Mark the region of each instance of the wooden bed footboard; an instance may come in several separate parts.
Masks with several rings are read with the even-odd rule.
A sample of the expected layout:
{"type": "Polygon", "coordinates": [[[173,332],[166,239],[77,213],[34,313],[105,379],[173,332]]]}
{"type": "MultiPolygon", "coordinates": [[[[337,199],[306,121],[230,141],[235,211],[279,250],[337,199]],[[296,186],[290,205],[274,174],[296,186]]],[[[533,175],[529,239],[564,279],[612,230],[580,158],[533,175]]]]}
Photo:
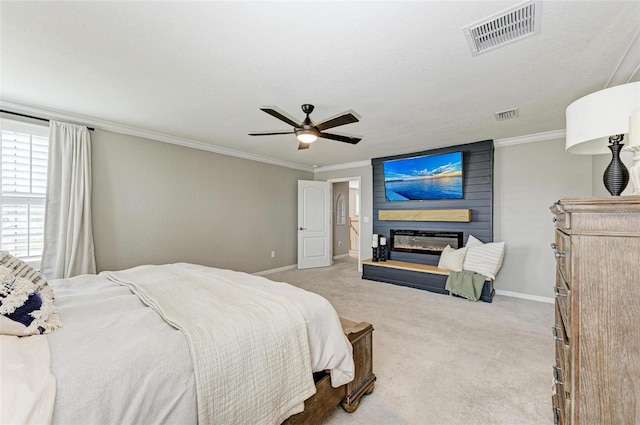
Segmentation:
{"type": "Polygon", "coordinates": [[[282,425],[294,425],[301,424],[310,425],[319,424],[339,403],[346,412],[353,413],[357,408],[363,395],[369,394],[373,391],[376,378],[372,370],[372,336],[373,328],[371,324],[364,322],[354,322],[340,317],[343,330],[353,347],[353,352],[355,367],[355,377],[353,381],[337,388],[332,388],[329,373],[323,372],[314,374],[314,379],[316,383],[316,393],[304,402],[304,411],[288,418],[282,425]]]}

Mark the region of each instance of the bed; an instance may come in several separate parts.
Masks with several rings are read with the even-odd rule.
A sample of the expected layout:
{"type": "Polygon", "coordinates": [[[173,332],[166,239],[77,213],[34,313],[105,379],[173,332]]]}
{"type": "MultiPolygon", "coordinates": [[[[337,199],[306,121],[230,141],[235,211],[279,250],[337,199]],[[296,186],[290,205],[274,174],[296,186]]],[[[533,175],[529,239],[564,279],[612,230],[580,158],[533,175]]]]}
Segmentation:
{"type": "Polygon", "coordinates": [[[2,424],[32,420],[39,423],[67,424],[160,423],[193,424],[234,423],[279,424],[304,409],[304,401],[316,394],[315,374],[328,372],[332,389],[346,387],[356,374],[351,343],[344,334],[338,315],[326,299],[288,284],[244,273],[183,263],[164,265],[150,265],[117,272],[106,272],[50,282],[62,327],[46,335],[19,337],[2,335],[2,424]]]}

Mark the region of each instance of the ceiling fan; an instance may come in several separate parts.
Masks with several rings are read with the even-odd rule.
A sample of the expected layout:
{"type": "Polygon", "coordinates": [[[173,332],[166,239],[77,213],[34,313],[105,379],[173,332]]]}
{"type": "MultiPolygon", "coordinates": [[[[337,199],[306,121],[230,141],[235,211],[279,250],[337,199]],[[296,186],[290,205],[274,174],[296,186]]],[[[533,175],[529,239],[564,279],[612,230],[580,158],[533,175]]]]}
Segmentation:
{"type": "Polygon", "coordinates": [[[319,138],[323,138],[353,144],[357,144],[361,138],[347,136],[329,133],[325,133],[324,130],[360,121],[355,115],[349,112],[314,125],[309,116],[314,109],[314,105],[304,103],[301,107],[306,116],[302,123],[299,124],[276,110],[272,108],[265,107],[260,109],[265,112],[294,127],[292,131],[270,132],[250,133],[251,136],[294,134],[299,141],[298,149],[308,149],[311,144],[319,138]]]}

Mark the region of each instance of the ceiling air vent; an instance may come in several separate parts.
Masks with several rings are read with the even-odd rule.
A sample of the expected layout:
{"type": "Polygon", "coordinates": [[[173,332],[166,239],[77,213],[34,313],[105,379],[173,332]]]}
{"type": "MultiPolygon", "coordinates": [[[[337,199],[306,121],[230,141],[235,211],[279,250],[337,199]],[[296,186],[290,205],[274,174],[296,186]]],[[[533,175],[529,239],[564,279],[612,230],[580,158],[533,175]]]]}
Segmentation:
{"type": "Polygon", "coordinates": [[[510,119],[516,118],[519,116],[517,107],[509,110],[499,112],[495,112],[494,114],[497,121],[502,121],[510,119]]]}
{"type": "Polygon", "coordinates": [[[462,29],[464,33],[470,48],[473,56],[477,55],[538,33],[540,32],[542,2],[539,0],[530,0],[488,18],[481,20],[462,29]]]}

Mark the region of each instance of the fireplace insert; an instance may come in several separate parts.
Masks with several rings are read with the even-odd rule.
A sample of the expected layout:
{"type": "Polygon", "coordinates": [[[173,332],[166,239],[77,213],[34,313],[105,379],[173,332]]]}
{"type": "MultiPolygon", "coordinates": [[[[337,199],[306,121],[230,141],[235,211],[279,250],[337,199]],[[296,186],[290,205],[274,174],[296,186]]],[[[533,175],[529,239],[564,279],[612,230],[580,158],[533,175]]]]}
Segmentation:
{"type": "Polygon", "coordinates": [[[463,232],[447,231],[408,230],[396,230],[392,229],[390,232],[390,248],[392,251],[427,254],[440,255],[448,244],[452,248],[457,249],[463,246],[463,232]]]}

